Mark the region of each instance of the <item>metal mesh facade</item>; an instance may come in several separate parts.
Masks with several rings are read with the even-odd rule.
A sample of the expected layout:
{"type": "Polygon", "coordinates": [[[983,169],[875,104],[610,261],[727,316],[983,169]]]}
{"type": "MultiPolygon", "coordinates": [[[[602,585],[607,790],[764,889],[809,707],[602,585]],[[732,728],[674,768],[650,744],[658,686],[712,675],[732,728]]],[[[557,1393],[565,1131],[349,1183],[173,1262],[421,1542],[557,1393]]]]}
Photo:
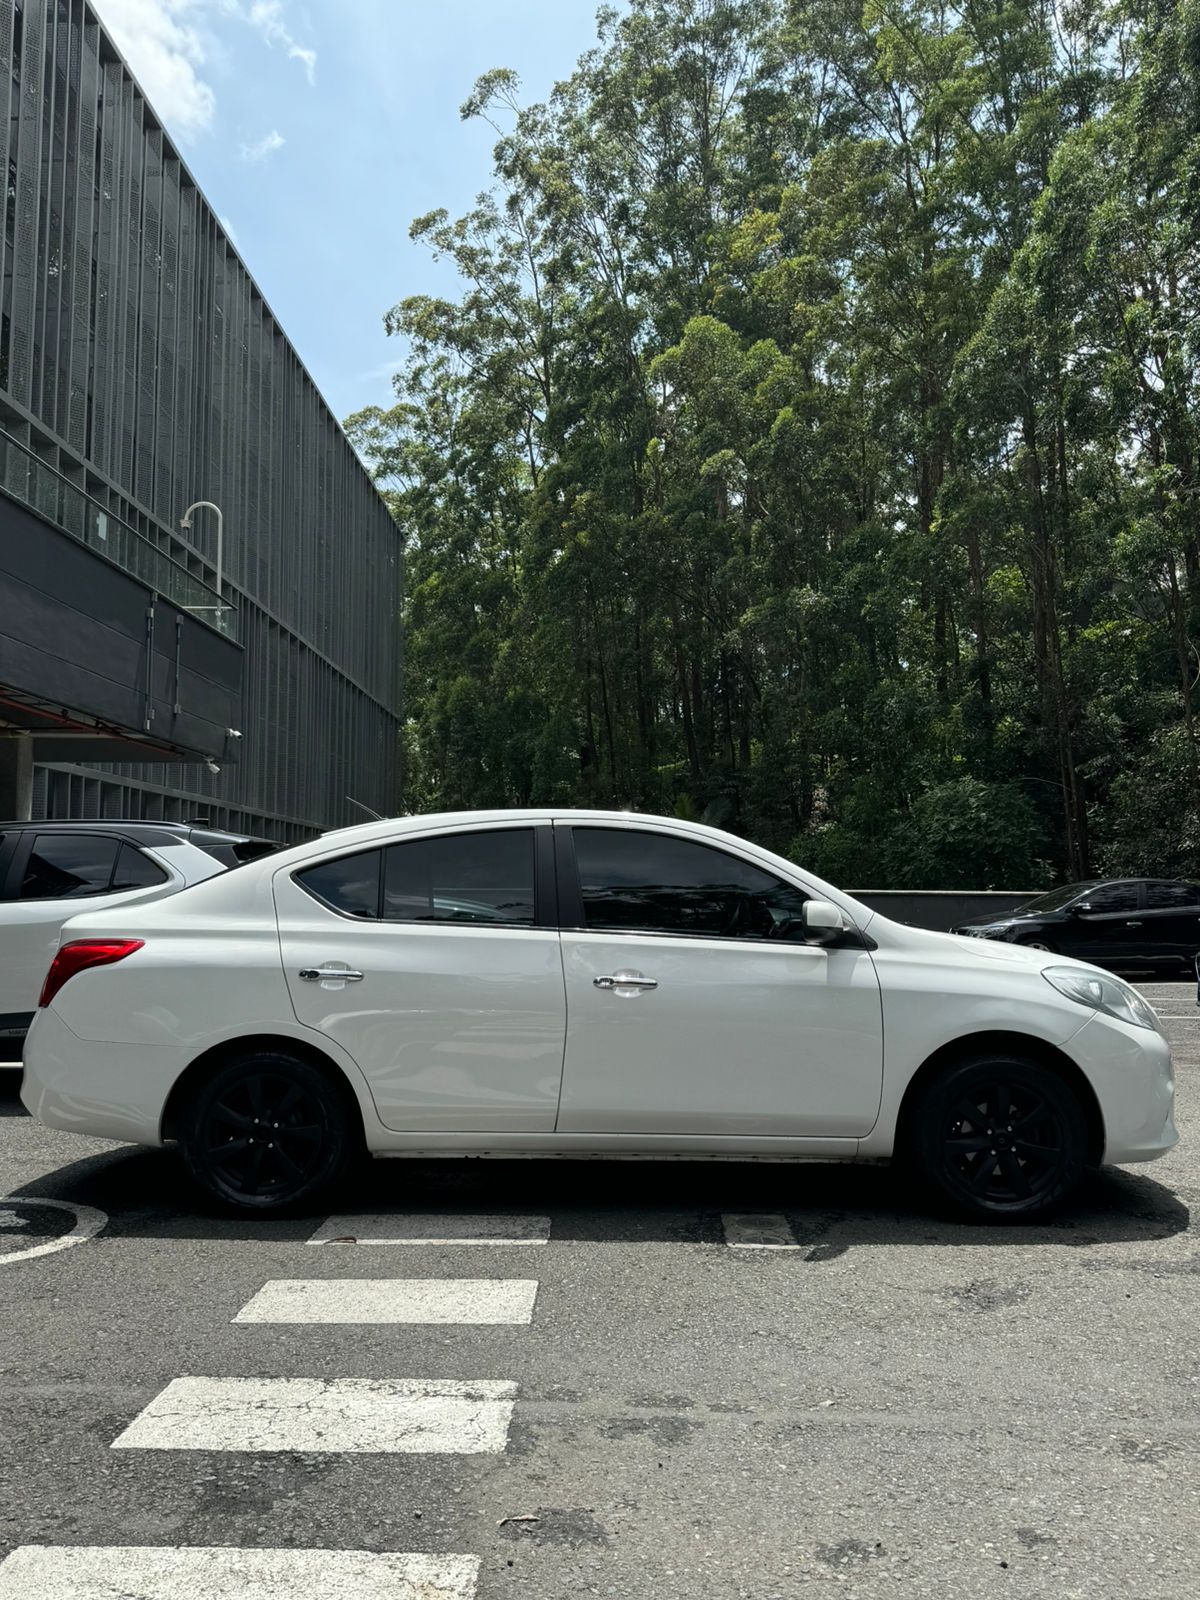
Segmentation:
{"type": "Polygon", "coordinates": [[[395,808],[402,559],[399,534],[372,483],[86,0],[0,0],[0,126],[7,171],[0,327],[0,427],[208,584],[214,579],[212,514],[199,512],[192,535],[177,529],[181,513],[196,498],[217,501],[225,515],[226,596],[236,605],[245,661],[243,725],[236,759],[215,776],[200,764],[41,771],[38,806],[51,815],[76,814],[80,795],[101,814],[206,815],[283,837],[361,819],[346,793],[383,812],[395,808]]]}

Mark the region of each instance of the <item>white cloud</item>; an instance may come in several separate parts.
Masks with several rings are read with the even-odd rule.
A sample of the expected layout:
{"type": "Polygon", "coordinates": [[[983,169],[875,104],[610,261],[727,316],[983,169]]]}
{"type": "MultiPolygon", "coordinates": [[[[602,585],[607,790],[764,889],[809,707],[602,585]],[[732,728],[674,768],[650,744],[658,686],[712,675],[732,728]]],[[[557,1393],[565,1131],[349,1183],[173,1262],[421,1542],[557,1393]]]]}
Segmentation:
{"type": "Polygon", "coordinates": [[[317,57],[315,50],[301,46],[291,32],[285,20],[283,0],[253,0],[244,18],[269,44],[283,46],[289,59],[299,60],[305,68],[306,76],[310,84],[315,83],[315,69],[317,57]]]}
{"type": "Polygon", "coordinates": [[[99,0],[102,19],[111,32],[119,50],[129,62],[156,112],[183,137],[201,132],[211,126],[216,104],[213,88],[198,75],[206,60],[204,42],[194,20],[203,7],[194,0],[99,0]]]}
{"type": "Polygon", "coordinates": [[[260,162],[283,147],[286,141],[278,131],[273,129],[262,138],[251,145],[243,143],[241,147],[241,156],[244,161],[260,162]]]}
{"type": "Polygon", "coordinates": [[[284,0],[96,0],[103,21],[142,85],[154,109],[175,133],[186,138],[205,131],[212,126],[216,107],[216,94],[203,75],[212,41],[211,24],[220,18],[231,18],[253,29],[270,47],[282,49],[289,60],[299,60],[311,85],[315,82],[316,51],[299,43],[288,25],[284,0]]]}

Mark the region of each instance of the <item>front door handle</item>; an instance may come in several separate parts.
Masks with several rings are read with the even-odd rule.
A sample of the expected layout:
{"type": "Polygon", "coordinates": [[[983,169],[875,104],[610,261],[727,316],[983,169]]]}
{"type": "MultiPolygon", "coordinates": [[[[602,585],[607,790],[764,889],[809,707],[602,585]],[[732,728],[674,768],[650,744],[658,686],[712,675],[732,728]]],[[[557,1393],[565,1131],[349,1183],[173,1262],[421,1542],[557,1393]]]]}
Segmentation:
{"type": "Polygon", "coordinates": [[[658,987],[657,980],[646,977],[639,973],[622,971],[612,975],[597,976],[593,980],[593,985],[599,989],[609,991],[632,990],[651,990],[658,987]]]}
{"type": "Polygon", "coordinates": [[[350,982],[362,981],[365,975],[363,972],[341,967],[324,966],[317,968],[308,968],[300,969],[298,975],[301,980],[312,982],[335,980],[350,982]]]}
{"type": "Polygon", "coordinates": [[[1141,921],[1127,921],[1125,925],[1130,928],[1134,928],[1142,926],[1141,921]]]}

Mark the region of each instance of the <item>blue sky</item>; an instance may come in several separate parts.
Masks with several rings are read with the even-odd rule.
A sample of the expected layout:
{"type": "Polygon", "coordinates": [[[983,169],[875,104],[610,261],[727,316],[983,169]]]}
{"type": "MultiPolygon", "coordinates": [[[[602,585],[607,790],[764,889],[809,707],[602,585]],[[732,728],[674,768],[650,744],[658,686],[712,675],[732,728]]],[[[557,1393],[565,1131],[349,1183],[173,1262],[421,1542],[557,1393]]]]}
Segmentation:
{"type": "Polygon", "coordinates": [[[231,0],[92,0],[217,213],[231,230],[243,258],[339,420],[369,402],[388,404],[401,346],[382,331],[383,312],[408,293],[454,293],[454,271],[407,238],[411,219],[441,205],[457,215],[489,184],[493,131],[480,120],[462,124],[457,111],[480,72],[501,65],[519,72],[525,99],[542,99],[594,40],[597,0],[231,0]]]}

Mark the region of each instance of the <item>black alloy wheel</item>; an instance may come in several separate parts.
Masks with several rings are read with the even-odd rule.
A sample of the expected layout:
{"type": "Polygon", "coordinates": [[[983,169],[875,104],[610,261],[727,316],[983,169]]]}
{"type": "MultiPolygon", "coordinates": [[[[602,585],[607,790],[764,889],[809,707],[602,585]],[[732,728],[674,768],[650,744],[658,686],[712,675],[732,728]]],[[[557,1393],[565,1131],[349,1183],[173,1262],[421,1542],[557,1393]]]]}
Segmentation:
{"type": "Polygon", "coordinates": [[[923,1176],[960,1214],[977,1219],[1031,1221],[1052,1211],[1078,1183],[1086,1166],[1087,1136],[1085,1113],[1072,1089],[1054,1071],[1022,1058],[999,1055],[977,1058],[951,1068],[927,1087],[916,1110],[915,1138],[917,1159],[923,1176]]]}
{"type": "Polygon", "coordinates": [[[355,1114],[345,1094],[310,1062],[277,1051],[254,1051],[227,1061],[196,1089],[181,1119],[180,1144],[187,1166],[198,1182],[225,1206],[260,1215],[302,1208],[314,1203],[342,1177],[354,1153],[355,1114]]]}

